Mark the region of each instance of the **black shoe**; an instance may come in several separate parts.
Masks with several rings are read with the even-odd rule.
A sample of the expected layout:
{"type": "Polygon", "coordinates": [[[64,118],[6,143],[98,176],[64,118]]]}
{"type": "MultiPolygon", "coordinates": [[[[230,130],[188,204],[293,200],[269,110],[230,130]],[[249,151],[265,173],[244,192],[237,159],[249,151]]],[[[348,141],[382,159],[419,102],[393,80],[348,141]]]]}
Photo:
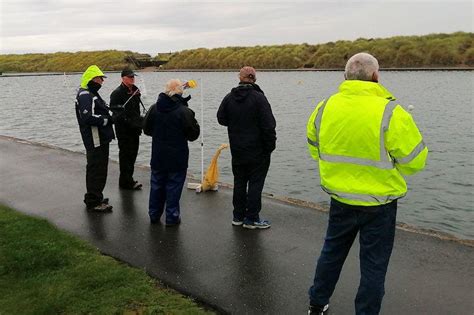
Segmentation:
{"type": "Polygon", "coordinates": [[[168,227],[172,227],[179,226],[181,223],[181,218],[179,218],[178,221],[177,221],[173,223],[166,223],[165,226],[168,227]]]}
{"type": "Polygon", "coordinates": [[[141,190],[142,188],[142,184],[141,184],[136,181],[134,181],[134,184],[132,188],[134,190],[141,190]]]}
{"type": "Polygon", "coordinates": [[[105,203],[100,203],[100,204],[93,207],[88,207],[88,211],[101,212],[111,212],[113,207],[112,206],[105,203]]]}
{"type": "Polygon", "coordinates": [[[330,313],[328,313],[329,305],[330,304],[327,304],[323,306],[318,306],[310,305],[308,310],[308,314],[317,315],[326,315],[330,313]]]}
{"type": "Polygon", "coordinates": [[[235,226],[242,226],[244,221],[243,219],[239,219],[234,217],[232,221],[232,225],[235,226]]]}
{"type": "Polygon", "coordinates": [[[160,225],[161,223],[160,219],[150,219],[150,224],[155,225],[160,225]]]}
{"type": "Polygon", "coordinates": [[[141,184],[136,181],[132,184],[134,185],[126,186],[119,185],[120,188],[126,190],[141,190],[142,188],[142,184],[141,184]]]}

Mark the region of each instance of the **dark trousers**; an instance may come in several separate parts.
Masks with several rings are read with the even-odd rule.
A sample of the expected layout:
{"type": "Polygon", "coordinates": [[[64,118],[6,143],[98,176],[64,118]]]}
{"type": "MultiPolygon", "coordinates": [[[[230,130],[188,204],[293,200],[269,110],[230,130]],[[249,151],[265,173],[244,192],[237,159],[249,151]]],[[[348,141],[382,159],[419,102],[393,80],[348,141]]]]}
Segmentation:
{"type": "Polygon", "coordinates": [[[179,203],[183,187],[186,177],[187,170],[186,169],[176,172],[157,171],[153,170],[151,173],[149,205],[149,217],[152,222],[156,222],[160,220],[161,214],[162,216],[166,203],[166,224],[176,224],[180,219],[180,207],[179,203]]]}
{"type": "Polygon", "coordinates": [[[139,148],[139,135],[120,135],[117,133],[118,144],[119,150],[119,160],[120,168],[119,187],[130,188],[134,186],[135,182],[133,178],[134,171],[134,167],[136,160],[139,148]]]}
{"type": "Polygon", "coordinates": [[[103,198],[103,193],[102,193],[106,183],[108,167],[109,155],[109,144],[103,144],[91,150],[87,150],[86,182],[86,186],[87,192],[84,197],[84,201],[88,208],[90,208],[98,205],[102,202],[103,198]]]}
{"type": "Polygon", "coordinates": [[[233,212],[234,218],[240,220],[247,219],[253,221],[259,220],[259,213],[261,209],[261,195],[270,164],[270,156],[267,156],[257,163],[254,164],[232,165],[232,169],[234,177],[233,200],[233,212]]]}
{"type": "Polygon", "coordinates": [[[385,292],[384,287],[386,273],[394,242],[397,206],[396,200],[388,204],[370,207],[351,206],[331,199],[328,228],[323,248],[317,264],[313,287],[309,288],[310,301],[311,305],[323,305],[328,304],[336,285],[345,260],[356,236],[359,231],[360,253],[360,264],[361,278],[355,302],[356,315],[366,315],[379,314],[383,296],[385,292]]]}

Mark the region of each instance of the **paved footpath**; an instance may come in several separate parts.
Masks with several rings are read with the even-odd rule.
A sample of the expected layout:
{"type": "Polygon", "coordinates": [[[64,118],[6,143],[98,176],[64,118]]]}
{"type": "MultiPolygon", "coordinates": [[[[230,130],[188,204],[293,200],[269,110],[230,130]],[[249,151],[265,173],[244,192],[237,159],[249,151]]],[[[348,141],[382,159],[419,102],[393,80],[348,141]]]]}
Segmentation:
{"type": "MultiPolygon", "coordinates": [[[[149,185],[149,169],[143,167],[136,170],[136,178],[144,184],[144,189],[138,192],[118,190],[118,164],[111,161],[105,195],[110,198],[114,211],[108,214],[87,213],[82,202],[85,186],[85,155],[17,141],[0,135],[0,202],[29,214],[45,218],[60,228],[69,231],[97,247],[101,252],[143,269],[169,286],[216,307],[221,313],[246,314],[305,314],[308,302],[307,291],[314,274],[315,262],[322,245],[328,213],[285,203],[268,198],[263,199],[263,216],[272,221],[272,228],[264,231],[250,231],[231,226],[231,189],[223,188],[218,192],[197,194],[188,190],[184,190],[181,202],[183,223],[177,228],[149,224],[147,213],[149,185]]],[[[386,292],[381,314],[474,314],[474,247],[398,229],[386,283],[386,292]]],[[[354,314],[353,303],[359,280],[358,245],[356,241],[349,255],[331,302],[331,314],[354,314]]]]}

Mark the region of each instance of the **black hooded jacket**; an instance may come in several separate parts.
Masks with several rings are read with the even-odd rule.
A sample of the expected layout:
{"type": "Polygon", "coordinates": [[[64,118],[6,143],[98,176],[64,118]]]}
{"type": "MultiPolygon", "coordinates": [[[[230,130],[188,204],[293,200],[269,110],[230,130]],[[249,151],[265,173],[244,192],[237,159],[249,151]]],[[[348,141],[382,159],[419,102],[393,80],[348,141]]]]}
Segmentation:
{"type": "Polygon", "coordinates": [[[164,93],[160,93],[156,104],[152,105],[145,118],[144,125],[144,133],[152,137],[152,155],[150,164],[152,169],[158,171],[176,172],[187,168],[189,155],[188,141],[194,141],[199,137],[200,131],[200,127],[195,118],[194,112],[188,108],[187,102],[189,98],[184,98],[178,94],[171,97],[164,93]]]}
{"type": "Polygon", "coordinates": [[[263,158],[268,157],[275,148],[276,142],[276,122],[269,103],[263,92],[257,84],[241,82],[237,87],[233,88],[229,94],[224,98],[217,112],[217,117],[219,124],[228,127],[228,133],[232,158],[232,163],[236,165],[243,164],[257,163],[263,158]]]}

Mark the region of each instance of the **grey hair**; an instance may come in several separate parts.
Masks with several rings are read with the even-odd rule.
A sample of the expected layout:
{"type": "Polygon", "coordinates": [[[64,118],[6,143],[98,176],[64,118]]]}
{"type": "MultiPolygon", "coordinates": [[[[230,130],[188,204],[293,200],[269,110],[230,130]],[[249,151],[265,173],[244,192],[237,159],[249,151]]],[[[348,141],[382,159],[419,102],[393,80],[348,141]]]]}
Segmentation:
{"type": "Polygon", "coordinates": [[[171,97],[176,94],[182,94],[183,92],[183,83],[178,79],[170,79],[166,84],[164,93],[171,97]]]}
{"type": "Polygon", "coordinates": [[[367,53],[357,53],[350,58],[347,62],[345,68],[345,76],[346,80],[353,80],[372,81],[374,72],[378,75],[379,65],[377,59],[371,55],[367,53]]]}

